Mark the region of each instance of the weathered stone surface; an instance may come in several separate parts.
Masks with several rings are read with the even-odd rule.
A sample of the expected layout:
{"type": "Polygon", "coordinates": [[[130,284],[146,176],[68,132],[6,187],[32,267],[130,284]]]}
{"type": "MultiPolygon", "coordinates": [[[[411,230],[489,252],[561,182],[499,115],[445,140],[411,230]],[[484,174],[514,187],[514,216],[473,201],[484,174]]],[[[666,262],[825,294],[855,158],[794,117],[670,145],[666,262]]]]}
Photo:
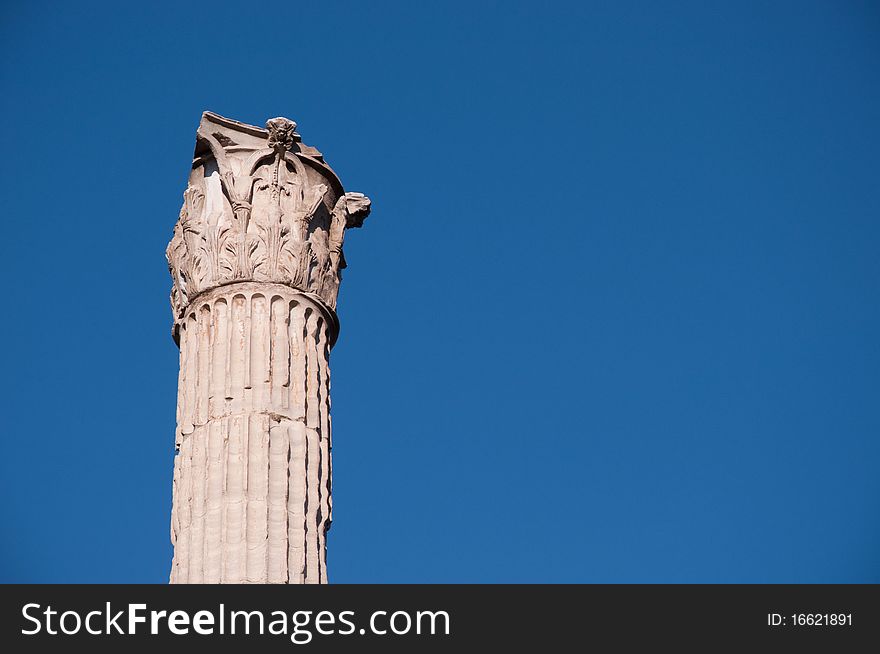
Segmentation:
{"type": "Polygon", "coordinates": [[[370,200],[358,193],[346,193],[318,151],[302,144],[293,122],[281,117],[269,120],[265,130],[205,112],[199,127],[192,172],[167,256],[173,280],[171,296],[175,339],[181,348],[171,535],[174,548],[171,583],[326,583],[326,533],[332,519],[330,449],[329,353],[338,332],[335,308],[341,269],[346,267],[342,249],[345,229],[361,226],[370,209],[370,200]]]}
{"type": "Polygon", "coordinates": [[[266,130],[236,122],[206,111],[198,129],[193,165],[177,225],[166,253],[173,280],[171,299],[173,313],[178,323],[192,299],[208,289],[238,281],[266,281],[285,284],[302,291],[316,294],[329,308],[335,308],[341,270],[345,265],[342,248],[345,228],[360,227],[370,210],[370,200],[358,193],[344,194],[339,180],[318,151],[301,143],[293,122],[281,117],[268,120],[266,130]]]}

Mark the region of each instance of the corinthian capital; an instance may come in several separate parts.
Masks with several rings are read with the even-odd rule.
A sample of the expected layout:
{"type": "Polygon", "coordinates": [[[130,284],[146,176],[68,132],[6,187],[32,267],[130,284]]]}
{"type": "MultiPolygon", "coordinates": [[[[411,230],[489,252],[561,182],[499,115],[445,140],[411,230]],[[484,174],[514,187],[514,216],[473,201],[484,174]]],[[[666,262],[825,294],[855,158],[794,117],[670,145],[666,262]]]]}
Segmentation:
{"type": "Polygon", "coordinates": [[[302,143],[294,122],[284,118],[271,118],[264,129],[205,112],[199,125],[193,162],[181,212],[166,253],[173,281],[171,300],[176,324],[184,315],[187,308],[197,296],[219,286],[240,282],[266,282],[283,284],[311,295],[330,309],[335,309],[341,270],[345,265],[342,248],[345,228],[360,227],[370,208],[370,200],[359,193],[345,193],[339,180],[317,150],[302,143]]]}

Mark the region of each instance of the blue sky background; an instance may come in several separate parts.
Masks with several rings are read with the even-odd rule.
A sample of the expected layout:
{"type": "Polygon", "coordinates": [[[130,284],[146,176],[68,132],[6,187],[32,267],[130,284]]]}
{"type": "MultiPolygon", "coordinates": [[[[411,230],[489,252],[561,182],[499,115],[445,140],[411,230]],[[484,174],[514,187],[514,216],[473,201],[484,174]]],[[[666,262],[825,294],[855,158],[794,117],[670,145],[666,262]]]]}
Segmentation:
{"type": "Polygon", "coordinates": [[[182,200],[199,115],[207,109],[256,125],[281,114],[296,120],[305,142],[322,150],[349,189],[371,195],[374,215],[345,242],[349,266],[340,297],[341,338],[333,353],[334,523],[328,542],[333,582],[880,582],[880,8],[871,2],[695,2],[659,3],[70,3],[4,2],[0,14],[2,134],[2,415],[0,580],[38,582],[166,582],[170,566],[169,520],[178,359],[170,334],[169,279],[163,254],[182,200]]]}

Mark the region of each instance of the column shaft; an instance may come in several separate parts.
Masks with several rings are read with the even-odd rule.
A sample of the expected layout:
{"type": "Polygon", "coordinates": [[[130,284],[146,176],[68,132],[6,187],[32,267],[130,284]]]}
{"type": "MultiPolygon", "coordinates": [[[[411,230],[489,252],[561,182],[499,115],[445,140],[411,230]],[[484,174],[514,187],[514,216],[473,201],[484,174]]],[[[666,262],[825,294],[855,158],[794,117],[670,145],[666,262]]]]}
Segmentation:
{"type": "Polygon", "coordinates": [[[308,296],[285,286],[245,282],[220,287],[193,300],[180,324],[180,369],[172,515],[172,542],[175,547],[171,583],[326,583],[326,533],[330,520],[329,323],[325,308],[308,296]]]}

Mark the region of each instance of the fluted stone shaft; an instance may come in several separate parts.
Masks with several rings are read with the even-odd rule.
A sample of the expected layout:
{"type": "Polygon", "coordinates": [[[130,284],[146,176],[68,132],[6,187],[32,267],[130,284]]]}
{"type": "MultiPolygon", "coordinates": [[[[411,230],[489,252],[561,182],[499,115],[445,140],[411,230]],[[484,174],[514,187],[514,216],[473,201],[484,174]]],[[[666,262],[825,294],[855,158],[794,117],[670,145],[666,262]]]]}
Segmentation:
{"type": "Polygon", "coordinates": [[[171,539],[175,546],[171,583],[326,583],[326,530],[331,520],[329,382],[330,317],[317,301],[281,285],[242,283],[219,288],[193,301],[180,332],[180,369],[171,539]]]}
{"type": "Polygon", "coordinates": [[[180,353],[171,528],[174,553],[170,578],[171,583],[327,583],[326,534],[332,519],[329,353],[338,333],[335,306],[344,259],[341,247],[346,229],[361,226],[371,204],[362,194],[346,193],[318,150],[302,144],[291,120],[270,119],[265,130],[206,113],[199,127],[193,166],[180,215],[167,254],[173,281],[174,334],[180,353]]]}

